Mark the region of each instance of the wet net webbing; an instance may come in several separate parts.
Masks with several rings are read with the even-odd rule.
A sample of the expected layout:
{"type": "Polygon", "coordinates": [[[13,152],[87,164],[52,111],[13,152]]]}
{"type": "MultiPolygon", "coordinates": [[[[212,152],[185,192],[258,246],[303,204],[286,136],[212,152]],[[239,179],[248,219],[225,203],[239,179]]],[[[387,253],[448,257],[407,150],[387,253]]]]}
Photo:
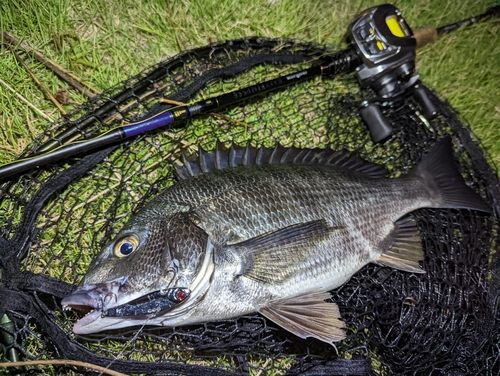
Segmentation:
{"type": "MultiPolygon", "coordinates": [[[[0,182],[0,260],[1,270],[0,301],[0,353],[3,360],[77,359],[126,373],[178,375],[283,374],[338,375],[395,374],[500,375],[500,281],[498,256],[498,223],[500,192],[497,174],[467,126],[450,105],[429,91],[440,113],[432,122],[424,118],[411,95],[400,105],[382,110],[396,132],[385,144],[374,144],[359,114],[360,103],[375,96],[369,89],[361,89],[353,74],[317,78],[271,93],[260,95],[242,103],[84,155],[79,156],[0,182]],[[174,182],[173,167],[181,148],[213,150],[216,140],[224,144],[309,147],[355,150],[362,158],[385,165],[393,178],[403,173],[420,160],[439,137],[452,134],[455,154],[465,181],[490,203],[495,213],[491,216],[466,210],[442,209],[421,209],[414,213],[421,231],[425,253],[423,268],[428,272],[422,276],[373,265],[366,266],[332,294],[347,325],[347,338],[333,347],[313,339],[301,340],[257,314],[231,320],[177,328],[137,328],[76,337],[70,330],[79,313],[61,310],[60,299],[70,293],[81,279],[94,255],[110,240],[133,213],[174,182]]],[[[113,88],[47,127],[23,155],[33,154],[44,141],[58,139],[61,132],[70,129],[77,140],[156,113],[171,106],[162,99],[193,102],[309,67],[325,54],[335,52],[327,47],[285,40],[249,38],[189,51],[159,64],[113,88]]],[[[10,369],[10,374],[95,374],[93,370],[61,365],[10,369]]]]}

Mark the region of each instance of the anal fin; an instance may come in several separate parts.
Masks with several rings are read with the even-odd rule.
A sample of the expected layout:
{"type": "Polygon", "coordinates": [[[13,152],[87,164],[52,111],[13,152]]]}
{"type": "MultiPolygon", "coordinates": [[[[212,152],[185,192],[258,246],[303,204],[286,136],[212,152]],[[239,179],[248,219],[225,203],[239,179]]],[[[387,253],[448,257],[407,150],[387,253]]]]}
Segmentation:
{"type": "Polygon", "coordinates": [[[424,256],[422,245],[422,241],[415,220],[407,218],[395,222],[394,241],[392,247],[385,251],[375,263],[386,266],[389,266],[401,270],[416,273],[427,273],[419,266],[419,261],[423,260],[424,256]]]}
{"type": "Polygon", "coordinates": [[[328,303],[324,301],[332,296],[328,293],[313,293],[305,295],[273,302],[264,307],[259,310],[260,313],[280,326],[301,338],[313,337],[327,343],[332,344],[345,338],[345,326],[344,322],[340,320],[340,313],[338,307],[335,303],[328,303]]]}

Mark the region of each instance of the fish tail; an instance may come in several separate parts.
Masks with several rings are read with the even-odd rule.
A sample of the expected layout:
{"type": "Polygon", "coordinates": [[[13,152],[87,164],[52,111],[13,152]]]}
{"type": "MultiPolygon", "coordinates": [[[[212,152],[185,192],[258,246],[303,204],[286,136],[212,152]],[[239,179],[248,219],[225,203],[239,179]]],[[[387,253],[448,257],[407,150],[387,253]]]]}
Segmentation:
{"type": "Polygon", "coordinates": [[[414,176],[418,176],[424,182],[431,194],[431,199],[433,206],[438,207],[447,208],[446,207],[478,210],[486,212],[491,212],[491,206],[471,188],[466,185],[454,161],[452,143],[450,136],[439,140],[430,151],[410,174],[414,176]]]}

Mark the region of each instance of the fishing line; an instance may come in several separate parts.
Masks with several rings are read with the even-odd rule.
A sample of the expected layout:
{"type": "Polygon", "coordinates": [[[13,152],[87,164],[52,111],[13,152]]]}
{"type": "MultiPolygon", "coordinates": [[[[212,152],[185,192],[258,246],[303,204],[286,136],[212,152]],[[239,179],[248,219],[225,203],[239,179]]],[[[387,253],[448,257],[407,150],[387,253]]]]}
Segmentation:
{"type": "Polygon", "coordinates": [[[121,349],[115,356],[115,358],[110,361],[106,366],[106,368],[108,368],[112,366],[116,361],[119,361],[118,357],[124,355],[127,348],[127,347],[132,346],[133,349],[134,347],[133,343],[137,340],[137,339],[142,332],[143,334],[143,331],[145,327],[148,323],[148,321],[147,321],[141,325],[137,330],[135,334],[129,339],[121,349]]]}

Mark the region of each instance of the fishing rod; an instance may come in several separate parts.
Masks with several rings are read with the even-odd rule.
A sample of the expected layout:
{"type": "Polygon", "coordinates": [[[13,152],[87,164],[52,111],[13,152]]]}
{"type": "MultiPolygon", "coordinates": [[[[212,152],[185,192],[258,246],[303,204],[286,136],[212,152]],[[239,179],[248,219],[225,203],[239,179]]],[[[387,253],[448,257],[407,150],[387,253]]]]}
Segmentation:
{"type": "Polygon", "coordinates": [[[413,32],[396,7],[386,4],[366,10],[356,17],[349,27],[348,36],[350,47],[335,54],[323,57],[319,65],[188,105],[170,108],[144,120],[117,127],[102,135],[77,141],[64,145],[65,139],[71,136],[63,133],[59,140],[63,145],[45,145],[43,151],[0,167],[0,180],[51,163],[91,150],[118,142],[143,133],[244,101],[254,96],[277,90],[319,76],[333,76],[341,73],[354,71],[362,87],[372,87],[378,96],[372,101],[362,102],[361,116],[366,122],[375,142],[379,142],[387,138],[392,132],[392,128],[382,114],[380,106],[393,105],[403,98],[410,87],[413,91],[415,97],[423,109],[424,116],[431,118],[435,115],[432,104],[423,90],[419,86],[418,76],[414,76],[416,48],[435,41],[437,36],[454,30],[463,25],[468,25],[490,17],[500,15],[500,6],[493,7],[483,14],[448,25],[437,28],[429,27],[413,32]]]}

